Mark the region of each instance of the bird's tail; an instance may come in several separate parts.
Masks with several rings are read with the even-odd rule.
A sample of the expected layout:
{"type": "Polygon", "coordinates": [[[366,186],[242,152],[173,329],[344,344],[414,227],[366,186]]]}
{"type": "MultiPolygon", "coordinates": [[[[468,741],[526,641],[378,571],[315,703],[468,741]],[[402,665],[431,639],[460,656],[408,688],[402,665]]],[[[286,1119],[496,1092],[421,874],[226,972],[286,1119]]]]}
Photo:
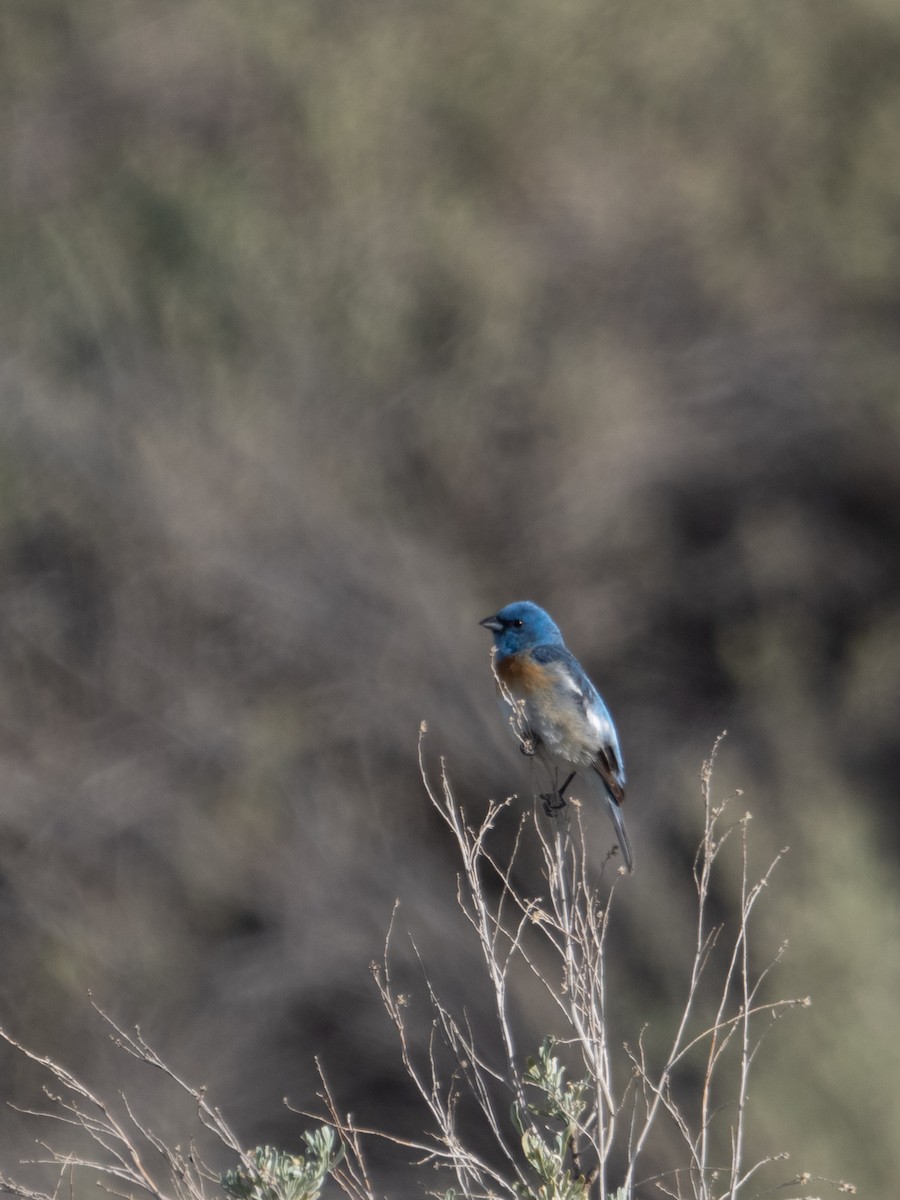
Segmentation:
{"type": "Polygon", "coordinates": [[[604,798],[607,810],[614,827],[624,862],[628,872],[632,874],[634,866],[633,853],[620,806],[612,796],[604,788],[604,798]]]}
{"type": "Polygon", "coordinates": [[[620,803],[615,798],[599,771],[595,770],[578,771],[578,783],[572,789],[578,794],[578,784],[583,785],[584,789],[581,796],[590,795],[593,800],[598,800],[603,803],[613,825],[625,867],[629,873],[633,873],[634,857],[630,841],[627,833],[620,803]]]}

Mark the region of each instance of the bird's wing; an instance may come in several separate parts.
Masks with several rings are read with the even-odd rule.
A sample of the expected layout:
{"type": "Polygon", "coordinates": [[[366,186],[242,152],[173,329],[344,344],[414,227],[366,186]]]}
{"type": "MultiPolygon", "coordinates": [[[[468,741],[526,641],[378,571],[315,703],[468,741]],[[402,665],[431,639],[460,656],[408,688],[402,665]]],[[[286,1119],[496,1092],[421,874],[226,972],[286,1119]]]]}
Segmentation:
{"type": "Polygon", "coordinates": [[[607,746],[599,750],[594,764],[594,768],[602,779],[610,794],[617,804],[622,804],[625,799],[625,792],[624,787],[625,779],[624,770],[612,747],[607,746]]]}
{"type": "Polygon", "coordinates": [[[565,646],[545,645],[536,648],[531,654],[541,664],[556,667],[557,678],[571,695],[581,710],[585,723],[591,731],[595,752],[593,766],[617,803],[623,803],[626,778],[623,761],[614,724],[602,698],[574,655],[565,646]]]}

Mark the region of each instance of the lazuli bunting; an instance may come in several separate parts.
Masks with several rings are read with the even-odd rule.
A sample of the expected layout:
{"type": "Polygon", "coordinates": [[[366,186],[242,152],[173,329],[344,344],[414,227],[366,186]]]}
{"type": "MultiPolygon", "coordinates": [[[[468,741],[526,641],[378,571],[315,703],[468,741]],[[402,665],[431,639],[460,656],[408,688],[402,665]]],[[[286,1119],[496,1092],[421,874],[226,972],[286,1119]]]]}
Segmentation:
{"type": "Polygon", "coordinates": [[[523,737],[522,750],[539,755],[550,773],[555,791],[544,797],[548,813],[565,805],[564,793],[577,773],[589,792],[603,801],[611,818],[626,867],[633,871],[633,856],[620,807],[624,799],[625,772],[614,723],[600,695],[572,653],[566,647],[559,629],[544,610],[530,601],[514,602],[479,623],[494,634],[496,675],[504,698],[516,711],[514,727],[523,737]],[[559,787],[559,771],[567,774],[559,787]]]}

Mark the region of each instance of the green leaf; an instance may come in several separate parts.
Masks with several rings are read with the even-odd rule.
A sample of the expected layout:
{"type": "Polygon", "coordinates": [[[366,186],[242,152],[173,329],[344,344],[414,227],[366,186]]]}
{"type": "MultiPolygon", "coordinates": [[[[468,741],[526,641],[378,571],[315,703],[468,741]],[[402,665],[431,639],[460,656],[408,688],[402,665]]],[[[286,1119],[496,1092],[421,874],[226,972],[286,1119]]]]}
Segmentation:
{"type": "Polygon", "coordinates": [[[345,1151],[334,1130],[327,1125],[316,1130],[304,1132],[305,1150],[299,1155],[291,1155],[269,1146],[258,1147],[248,1155],[248,1162],[225,1173],[221,1180],[223,1189],[235,1200],[318,1200],[326,1176],[337,1167],[344,1156],[345,1151]]]}

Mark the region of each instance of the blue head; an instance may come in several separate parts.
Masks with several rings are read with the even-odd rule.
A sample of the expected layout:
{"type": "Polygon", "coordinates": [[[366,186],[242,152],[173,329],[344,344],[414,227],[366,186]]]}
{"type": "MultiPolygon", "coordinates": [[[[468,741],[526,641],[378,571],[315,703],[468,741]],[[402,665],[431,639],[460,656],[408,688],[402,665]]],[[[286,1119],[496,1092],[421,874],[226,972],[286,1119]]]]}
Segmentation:
{"type": "Polygon", "coordinates": [[[563,645],[563,639],[559,629],[548,614],[537,605],[528,600],[509,604],[494,615],[483,620],[479,624],[492,631],[498,656],[501,660],[520,651],[532,649],[537,646],[550,644],[563,645]]]}

